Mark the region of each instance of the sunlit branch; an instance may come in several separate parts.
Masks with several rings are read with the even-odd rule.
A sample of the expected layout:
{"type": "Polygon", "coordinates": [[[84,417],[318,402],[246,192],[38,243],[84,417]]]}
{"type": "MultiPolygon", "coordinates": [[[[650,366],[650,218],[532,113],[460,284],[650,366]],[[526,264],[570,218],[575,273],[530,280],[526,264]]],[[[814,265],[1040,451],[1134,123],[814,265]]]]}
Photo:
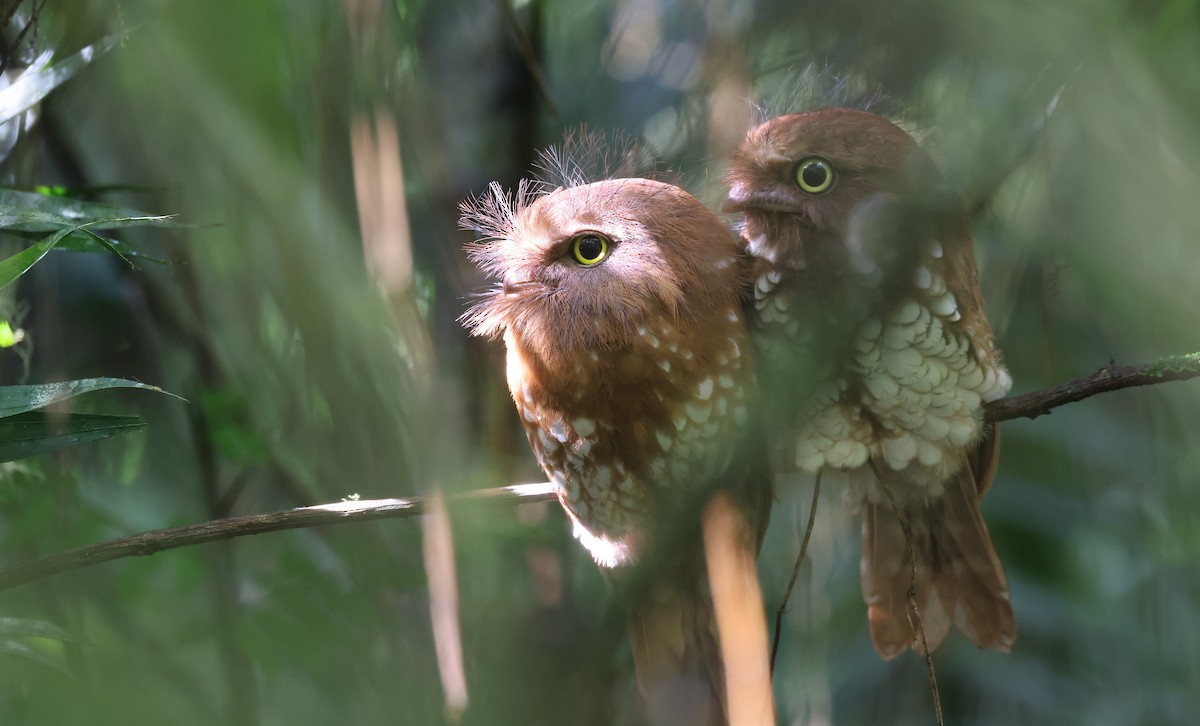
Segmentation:
{"type": "MultiPolygon", "coordinates": [[[[426,513],[429,500],[425,496],[400,499],[352,500],[275,512],[240,516],[157,530],[64,551],[0,569],[0,591],[52,575],[125,557],[146,556],[167,550],[238,537],[277,531],[392,518],[412,518],[426,513]]],[[[553,500],[556,496],[550,483],[515,485],[475,491],[444,498],[447,505],[455,506],[492,501],[512,504],[553,500]]]]}
{"type": "Polygon", "coordinates": [[[1088,398],[1098,394],[1122,389],[1200,377],[1200,352],[1184,355],[1167,357],[1150,364],[1135,366],[1118,366],[1111,364],[1101,369],[1092,375],[1055,386],[994,401],[985,405],[984,416],[987,421],[996,422],[1019,418],[1033,418],[1050,413],[1052,409],[1088,398]]]}
{"type": "MultiPolygon", "coordinates": [[[[61,573],[121,558],[151,555],[162,551],[220,540],[284,530],[393,518],[412,518],[426,513],[427,500],[421,496],[402,499],[348,501],[262,514],[247,515],[158,530],[72,549],[0,568],[0,591],[61,573]]],[[[1045,415],[1055,408],[1103,393],[1120,389],[1200,377],[1200,353],[1165,358],[1150,364],[1138,366],[1108,366],[1089,376],[1048,388],[991,402],[984,409],[985,420],[994,422],[1045,415]]],[[[556,495],[549,483],[515,485],[475,491],[447,497],[446,504],[453,507],[476,503],[491,502],[512,504],[553,500],[556,495]]]]}

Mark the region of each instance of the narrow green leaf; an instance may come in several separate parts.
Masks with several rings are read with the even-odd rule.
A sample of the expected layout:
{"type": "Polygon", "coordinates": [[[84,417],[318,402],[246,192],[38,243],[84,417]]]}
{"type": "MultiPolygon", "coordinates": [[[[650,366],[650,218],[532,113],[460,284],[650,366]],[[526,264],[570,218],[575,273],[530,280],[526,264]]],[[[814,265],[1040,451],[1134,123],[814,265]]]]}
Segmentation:
{"type": "Polygon", "coordinates": [[[31,659],[67,675],[73,675],[65,666],[63,659],[16,641],[6,640],[0,640],[0,653],[22,656],[31,659]]]}
{"type": "Polygon", "coordinates": [[[117,254],[128,261],[132,258],[139,260],[162,264],[170,264],[169,260],[149,255],[129,248],[129,246],[113,238],[81,233],[72,233],[60,241],[55,249],[85,253],[110,253],[117,254]]]}
{"type": "Polygon", "coordinates": [[[0,637],[6,638],[25,637],[37,637],[63,641],[78,642],[88,642],[81,638],[73,635],[64,629],[52,623],[36,620],[8,617],[0,617],[0,637]]]}
{"type": "Polygon", "coordinates": [[[40,260],[65,236],[72,231],[71,227],[51,234],[34,245],[12,256],[0,261],[0,290],[13,282],[40,260]]]}
{"type": "Polygon", "coordinates": [[[116,256],[126,263],[131,268],[137,269],[135,264],[119,250],[104,238],[87,229],[80,229],[81,232],[90,238],[103,249],[116,256]]]}
{"type": "Polygon", "coordinates": [[[111,378],[93,378],[43,384],[8,386],[0,387],[0,418],[8,417],[42,408],[56,402],[68,399],[78,395],[99,390],[122,388],[142,389],[174,396],[158,387],[127,379],[111,378]]]}
{"type": "Polygon", "coordinates": [[[0,348],[7,348],[17,344],[18,340],[17,333],[12,329],[11,324],[7,321],[0,321],[0,348]]]}
{"type": "Polygon", "coordinates": [[[0,463],[48,453],[118,435],[142,430],[147,424],[138,416],[118,416],[94,414],[78,414],[58,415],[41,412],[28,412],[0,420],[0,463]]]}
{"type": "MultiPolygon", "coordinates": [[[[94,253],[117,254],[128,261],[129,258],[169,265],[169,260],[157,257],[132,249],[126,244],[114,238],[98,235],[88,230],[81,230],[72,232],[58,242],[55,250],[88,253],[94,253]]],[[[16,237],[35,240],[43,235],[39,232],[29,232],[9,229],[5,231],[16,237]]]]}
{"type": "Polygon", "coordinates": [[[64,227],[74,227],[78,222],[61,215],[33,207],[16,205],[0,202],[0,228],[21,231],[40,233],[55,231],[64,227]]]}
{"type": "Polygon", "coordinates": [[[40,194],[81,199],[93,198],[99,195],[115,192],[150,193],[163,191],[162,187],[128,184],[102,184],[98,185],[77,186],[71,187],[60,185],[49,186],[43,185],[34,186],[33,190],[40,194]]]}
{"type": "Polygon", "coordinates": [[[95,229],[109,229],[133,226],[188,227],[173,221],[173,215],[153,215],[141,211],[98,202],[89,202],[71,198],[5,188],[0,188],[0,228],[31,232],[48,232],[67,226],[85,225],[95,229]]]}
{"type": "MultiPolygon", "coordinates": [[[[108,220],[101,220],[61,229],[30,247],[0,262],[0,289],[12,283],[35,264],[66,235],[79,232],[88,233],[87,227],[108,228],[133,225],[167,219],[167,217],[145,217],[141,218],[128,218],[108,220]]],[[[115,253],[132,266],[131,262],[115,250],[109,250],[115,253]]]]}

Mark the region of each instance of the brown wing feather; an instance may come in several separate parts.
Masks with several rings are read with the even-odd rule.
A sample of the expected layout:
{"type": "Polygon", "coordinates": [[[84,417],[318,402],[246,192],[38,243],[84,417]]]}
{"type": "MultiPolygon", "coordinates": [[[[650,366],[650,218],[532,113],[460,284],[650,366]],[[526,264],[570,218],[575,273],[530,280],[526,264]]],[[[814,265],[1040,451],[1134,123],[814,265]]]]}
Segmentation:
{"type": "Polygon", "coordinates": [[[1000,424],[993,424],[985,429],[984,437],[974,448],[969,451],[967,464],[973,473],[977,489],[977,499],[981,500],[990,487],[998,468],[1000,444],[1000,424]]]}
{"type": "Polygon", "coordinates": [[[1015,617],[1011,605],[1007,578],[991,540],[979,507],[978,492],[980,487],[971,467],[966,467],[947,484],[944,496],[944,516],[937,533],[936,547],[946,555],[946,562],[950,569],[945,579],[948,587],[952,587],[956,606],[953,612],[955,626],[979,648],[995,647],[1004,652],[1010,651],[1016,637],[1015,617]]]}
{"type": "Polygon", "coordinates": [[[868,606],[868,617],[873,645],[884,659],[893,659],[910,647],[924,652],[908,597],[910,587],[925,631],[924,643],[932,651],[944,640],[952,625],[953,600],[947,600],[947,591],[937,582],[943,571],[938,567],[939,553],[936,547],[935,517],[931,515],[930,507],[940,508],[940,501],[917,502],[902,510],[909,527],[916,564],[910,563],[904,531],[896,512],[889,503],[863,503],[863,551],[860,576],[864,599],[868,606]]]}
{"type": "Polygon", "coordinates": [[[940,241],[944,251],[944,257],[937,271],[944,276],[947,288],[954,296],[961,318],[953,323],[947,323],[947,327],[966,334],[971,342],[971,352],[979,361],[992,365],[999,364],[999,354],[995,347],[994,333],[985,314],[981,287],[978,280],[978,272],[968,220],[962,218],[952,222],[948,233],[941,235],[940,241]]]}
{"type": "Polygon", "coordinates": [[[999,440],[994,432],[975,448],[966,466],[946,483],[944,496],[913,501],[903,508],[917,560],[915,582],[900,521],[889,503],[863,503],[863,546],[861,580],[873,642],[881,657],[893,659],[911,646],[920,653],[937,648],[954,625],[978,647],[1009,651],[1017,635],[1006,575],[991,541],[978,502],[994,473],[999,440]],[[921,643],[907,597],[909,586],[915,584],[914,597],[925,631],[925,644],[921,643]]]}
{"type": "Polygon", "coordinates": [[[913,632],[908,615],[907,592],[912,578],[907,556],[904,535],[895,514],[888,505],[865,503],[862,508],[863,522],[863,545],[860,575],[863,597],[868,606],[868,619],[873,645],[884,659],[893,659],[905,651],[913,642],[913,632]]]}

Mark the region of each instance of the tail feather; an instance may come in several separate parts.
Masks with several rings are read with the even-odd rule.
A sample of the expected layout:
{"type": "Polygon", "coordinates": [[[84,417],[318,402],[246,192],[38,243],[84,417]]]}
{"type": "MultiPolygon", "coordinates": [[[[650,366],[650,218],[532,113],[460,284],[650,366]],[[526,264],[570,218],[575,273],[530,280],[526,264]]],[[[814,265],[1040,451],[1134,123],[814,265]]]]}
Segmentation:
{"type": "Polygon", "coordinates": [[[863,505],[863,552],[861,564],[861,577],[864,599],[868,605],[868,617],[873,644],[883,658],[889,660],[897,657],[911,646],[923,652],[916,622],[909,603],[910,588],[925,631],[925,642],[931,650],[936,648],[948,634],[951,622],[948,612],[953,612],[954,602],[946,603],[946,591],[935,584],[940,571],[934,568],[936,559],[931,530],[921,518],[913,516],[913,510],[906,511],[916,562],[915,569],[910,559],[904,529],[889,503],[863,505]]]}
{"type": "Polygon", "coordinates": [[[1016,636],[1015,618],[1011,605],[1007,578],[993,545],[975,497],[976,484],[968,467],[947,489],[943,498],[944,510],[941,528],[938,532],[938,547],[949,554],[947,560],[953,569],[946,586],[954,588],[957,604],[953,611],[954,623],[978,648],[994,647],[1004,652],[1010,651],[1016,636]]]}
{"type": "Polygon", "coordinates": [[[710,597],[700,590],[703,573],[692,583],[673,579],[654,584],[629,610],[628,618],[639,691],[643,699],[647,721],[654,726],[682,724],[716,725],[725,723],[724,675],[710,597]]]}
{"type": "Polygon", "coordinates": [[[979,446],[990,451],[973,452],[969,465],[945,483],[943,495],[912,500],[902,506],[916,560],[915,579],[903,528],[890,503],[863,503],[863,551],[860,575],[873,643],[883,659],[893,659],[910,647],[922,654],[937,648],[954,625],[978,647],[1009,651],[1016,638],[1016,624],[1009,596],[1008,583],[979,508],[979,498],[989,485],[975,474],[980,471],[990,480],[996,447],[990,438],[979,446]],[[923,643],[907,597],[911,586],[925,636],[923,643]]]}

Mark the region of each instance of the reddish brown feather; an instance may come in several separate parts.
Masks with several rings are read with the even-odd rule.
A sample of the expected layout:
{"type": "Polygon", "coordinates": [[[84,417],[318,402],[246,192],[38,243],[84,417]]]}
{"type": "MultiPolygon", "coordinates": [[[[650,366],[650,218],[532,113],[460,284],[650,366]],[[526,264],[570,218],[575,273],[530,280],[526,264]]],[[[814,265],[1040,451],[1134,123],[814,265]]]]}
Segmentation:
{"type": "Polygon", "coordinates": [[[986,437],[979,424],[981,398],[1007,389],[1007,379],[983,308],[968,220],[955,196],[945,186],[934,163],[906,132],[879,116],[859,110],[828,108],[771,119],[751,130],[729,165],[727,211],[742,212],[741,235],[757,287],[754,318],[763,384],[778,405],[774,415],[785,434],[779,448],[800,452],[783,460],[797,460],[830,443],[865,447],[862,460],[842,451],[849,467],[881,471],[909,526],[916,559],[915,574],[899,519],[877,484],[864,484],[862,585],[873,641],[884,658],[895,657],[916,642],[907,593],[913,585],[930,650],[942,641],[953,623],[981,647],[1010,648],[1016,632],[1005,577],[977,504],[993,478],[998,455],[998,432],[986,437]],[[837,175],[826,193],[806,194],[794,181],[799,162],[813,156],[827,161],[837,175]],[[936,447],[928,465],[896,452],[893,467],[884,452],[901,436],[936,447]],[[815,430],[809,418],[831,410],[843,410],[846,422],[866,428],[842,433],[834,423],[815,430]],[[953,399],[932,402],[929,389],[949,380],[950,370],[962,384],[953,399]],[[896,329],[913,305],[936,323],[912,323],[896,329]],[[913,376],[892,369],[904,357],[896,350],[915,359],[913,376]],[[955,425],[953,440],[926,421],[940,418],[955,425]],[[964,436],[958,408],[969,411],[975,435],[964,436]],[[887,361],[883,380],[872,367],[871,350],[887,361]],[[938,291],[939,284],[952,296],[948,313],[938,291]],[[835,393],[821,392],[823,384],[841,382],[835,393]],[[987,375],[976,384],[971,366],[987,375]],[[912,402],[928,401],[922,411],[912,402]]]}
{"type": "MultiPolygon", "coordinates": [[[[925,641],[931,651],[937,648],[954,625],[978,647],[1009,651],[1016,637],[1016,625],[1009,597],[1008,583],[979,509],[976,478],[971,467],[965,467],[947,483],[944,496],[919,500],[902,509],[913,540],[913,548],[917,557],[915,598],[925,630],[925,641]]],[[[874,647],[887,659],[894,658],[910,646],[920,653],[924,651],[907,598],[913,579],[902,528],[891,506],[887,502],[864,505],[862,585],[874,647]]]]}
{"type": "Polygon", "coordinates": [[[571,177],[563,188],[525,184],[511,197],[494,185],[486,196],[463,203],[462,225],[485,236],[469,250],[472,258],[496,280],[496,287],[477,302],[462,320],[474,333],[506,340],[509,388],[538,461],[554,483],[577,536],[603,567],[614,568],[614,583],[629,614],[639,685],[648,705],[695,713],[695,724],[723,720],[723,674],[708,595],[698,517],[703,500],[719,486],[733,491],[757,533],[765,529],[769,498],[766,479],[750,470],[739,454],[756,386],[740,299],[737,241],[717,217],[679,187],[644,178],[612,179],[582,185],[571,177]],[[602,235],[610,241],[607,259],[592,267],[580,266],[571,257],[571,240],[584,233],[602,235]]]}

